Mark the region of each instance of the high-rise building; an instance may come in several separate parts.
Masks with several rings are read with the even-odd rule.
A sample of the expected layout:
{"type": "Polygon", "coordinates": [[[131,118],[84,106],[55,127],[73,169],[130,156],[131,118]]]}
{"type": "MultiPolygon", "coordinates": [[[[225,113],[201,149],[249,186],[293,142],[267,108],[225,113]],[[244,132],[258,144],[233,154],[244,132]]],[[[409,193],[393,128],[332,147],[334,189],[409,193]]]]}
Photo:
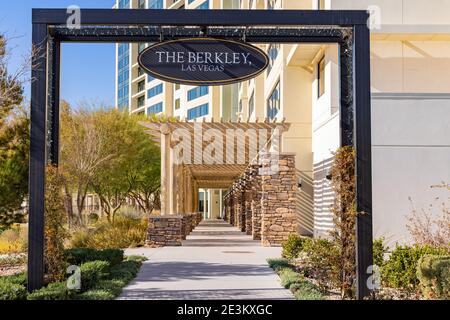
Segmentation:
{"type": "MultiPolygon", "coordinates": [[[[371,10],[374,24],[371,37],[373,217],[375,237],[385,236],[390,242],[409,240],[406,217],[414,208],[427,208],[437,196],[448,197],[438,188],[431,186],[450,182],[450,125],[450,31],[447,14],[450,9],[450,1],[439,0],[235,0],[117,0],[116,8],[179,9],[191,10],[204,9],[255,9],[278,10],[294,9],[317,10],[339,9],[371,10]]],[[[178,85],[164,82],[147,75],[138,65],[137,56],[148,44],[117,44],[117,107],[130,113],[163,114],[187,121],[204,119],[208,122],[213,118],[228,121],[285,120],[291,124],[290,130],[283,135],[282,144],[284,152],[294,152],[299,184],[297,207],[300,233],[318,236],[326,235],[333,225],[331,209],[334,199],[329,177],[334,151],[340,146],[339,129],[340,124],[339,51],[338,45],[320,44],[258,44],[269,56],[270,62],[266,71],[255,78],[238,84],[212,87],[178,85]]],[[[199,206],[209,218],[221,215],[224,190],[200,189],[199,206]]]]}

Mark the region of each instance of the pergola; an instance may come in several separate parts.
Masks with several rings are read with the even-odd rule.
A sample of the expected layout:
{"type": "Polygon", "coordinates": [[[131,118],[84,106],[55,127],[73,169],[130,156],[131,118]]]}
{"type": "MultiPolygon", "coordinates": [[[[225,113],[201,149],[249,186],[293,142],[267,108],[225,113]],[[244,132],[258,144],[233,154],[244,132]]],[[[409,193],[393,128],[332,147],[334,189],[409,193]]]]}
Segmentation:
{"type": "Polygon", "coordinates": [[[245,41],[252,43],[335,43],[339,45],[340,68],[340,138],[342,146],[353,145],[357,152],[356,169],[357,184],[356,188],[357,224],[356,236],[357,242],[357,297],[362,298],[370,294],[367,282],[369,277],[368,268],[373,264],[372,253],[372,199],[371,166],[370,34],[367,25],[369,15],[366,11],[304,10],[149,10],[81,9],[81,25],[77,28],[68,27],[67,22],[70,16],[66,9],[34,9],[32,17],[33,28],[32,42],[38,53],[33,58],[31,94],[31,129],[30,152],[28,288],[32,290],[42,287],[44,276],[44,214],[45,168],[47,163],[58,164],[59,143],[60,47],[62,42],[156,42],[168,39],[177,39],[193,37],[209,37],[245,41]]]}
{"type": "MultiPolygon", "coordinates": [[[[232,122],[221,119],[216,123],[213,118],[209,122],[204,119],[202,122],[193,122],[174,120],[157,120],[141,123],[147,130],[154,142],[160,144],[161,150],[161,214],[196,213],[198,201],[196,194],[197,188],[214,188],[227,189],[242,175],[249,165],[257,162],[258,154],[270,148],[275,133],[277,140],[281,139],[281,135],[290,129],[290,124],[285,122],[271,122],[267,117],[263,122],[259,122],[257,118],[255,122],[232,122]],[[213,148],[215,153],[220,152],[220,160],[209,163],[204,163],[203,158],[204,149],[217,141],[221,151],[213,148]],[[183,150],[179,165],[175,164],[174,147],[188,140],[188,150],[183,150]],[[203,132],[211,132],[215,135],[209,139],[203,139],[203,132]],[[181,136],[174,137],[175,132],[180,132],[181,136]],[[255,143],[253,153],[251,149],[251,143],[255,143]],[[230,132],[233,134],[230,139],[226,139],[230,132]],[[239,156],[241,161],[236,161],[239,156]]],[[[282,152],[281,148],[276,151],[282,152]]]]}

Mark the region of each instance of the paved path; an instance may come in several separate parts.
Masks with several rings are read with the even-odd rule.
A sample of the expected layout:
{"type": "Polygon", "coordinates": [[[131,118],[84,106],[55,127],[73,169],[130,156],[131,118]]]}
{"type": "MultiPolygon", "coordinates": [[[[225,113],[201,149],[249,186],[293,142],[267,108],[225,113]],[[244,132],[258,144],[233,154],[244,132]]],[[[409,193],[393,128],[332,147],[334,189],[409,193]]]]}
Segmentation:
{"type": "Polygon", "coordinates": [[[126,250],[126,254],[138,254],[147,256],[149,260],[144,263],[139,274],[123,291],[119,299],[190,299],[194,300],[211,299],[293,299],[292,294],[280,286],[278,277],[267,265],[266,258],[280,256],[280,248],[271,248],[261,247],[259,241],[254,241],[248,236],[221,220],[208,220],[202,222],[183,243],[182,247],[147,248],[126,250]]]}

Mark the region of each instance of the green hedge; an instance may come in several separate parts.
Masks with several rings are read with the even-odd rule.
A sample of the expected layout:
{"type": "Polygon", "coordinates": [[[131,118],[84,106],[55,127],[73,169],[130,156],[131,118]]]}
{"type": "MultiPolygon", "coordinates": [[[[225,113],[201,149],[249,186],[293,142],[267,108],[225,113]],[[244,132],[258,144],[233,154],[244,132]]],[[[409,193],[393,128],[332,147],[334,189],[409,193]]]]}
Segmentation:
{"type": "Polygon", "coordinates": [[[81,274],[81,284],[83,292],[94,287],[96,283],[103,279],[107,277],[110,266],[109,262],[105,261],[91,261],[82,264],[80,268],[81,274]]]}
{"type": "Polygon", "coordinates": [[[92,249],[79,248],[66,250],[65,255],[69,264],[80,265],[82,287],[80,291],[68,290],[66,281],[53,283],[28,295],[26,288],[27,278],[26,273],[14,276],[0,277],[0,300],[70,300],[74,299],[85,300],[108,300],[113,299],[121,293],[123,287],[136,276],[143,262],[148,259],[142,256],[129,256],[124,260],[123,250],[115,249],[98,250],[92,249]]]}
{"type": "Polygon", "coordinates": [[[71,299],[75,296],[76,292],[67,288],[67,282],[56,282],[48,285],[48,286],[41,289],[37,290],[32,293],[28,295],[27,299],[30,300],[67,300],[71,299]]]}
{"type": "Polygon", "coordinates": [[[381,269],[382,279],[389,287],[408,289],[416,289],[419,283],[417,276],[417,268],[419,259],[423,256],[428,255],[434,255],[441,256],[449,253],[447,249],[441,248],[436,248],[428,246],[417,246],[398,246],[394,249],[385,263],[381,269]]]}
{"type": "Polygon", "coordinates": [[[83,263],[93,261],[107,261],[112,266],[120,264],[124,259],[124,251],[120,249],[110,249],[98,250],[90,248],[74,248],[65,250],[66,261],[70,264],[75,265],[80,265],[83,263]]]}
{"type": "Polygon", "coordinates": [[[417,276],[423,296],[429,299],[441,299],[446,300],[450,299],[450,256],[440,256],[426,255],[419,258],[417,269],[417,276]]]}
{"type": "Polygon", "coordinates": [[[26,284],[26,273],[17,275],[0,277],[0,300],[25,300],[27,295],[26,284]]]}

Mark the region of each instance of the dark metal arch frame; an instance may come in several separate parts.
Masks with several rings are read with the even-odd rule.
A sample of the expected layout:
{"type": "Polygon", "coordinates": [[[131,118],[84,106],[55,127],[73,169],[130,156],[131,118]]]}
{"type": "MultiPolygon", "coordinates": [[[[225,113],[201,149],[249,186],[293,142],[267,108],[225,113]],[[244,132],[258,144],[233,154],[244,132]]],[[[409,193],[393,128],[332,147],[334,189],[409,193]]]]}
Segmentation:
{"type": "Polygon", "coordinates": [[[38,53],[34,55],[32,64],[30,165],[29,188],[29,230],[28,287],[30,291],[42,287],[44,272],[44,211],[45,167],[46,163],[59,164],[60,47],[62,42],[155,42],[166,39],[207,36],[225,39],[242,40],[252,43],[334,43],[339,44],[340,68],[340,134],[342,146],[352,145],[356,148],[357,158],[356,168],[357,184],[356,188],[358,213],[356,230],[357,248],[357,297],[361,299],[368,296],[371,291],[366,283],[369,279],[368,267],[373,265],[372,242],[371,109],[370,80],[370,33],[367,25],[368,13],[364,11],[306,10],[211,10],[85,9],[81,9],[81,29],[71,28],[66,26],[69,15],[65,9],[33,9],[32,20],[33,25],[32,42],[38,53]]]}

